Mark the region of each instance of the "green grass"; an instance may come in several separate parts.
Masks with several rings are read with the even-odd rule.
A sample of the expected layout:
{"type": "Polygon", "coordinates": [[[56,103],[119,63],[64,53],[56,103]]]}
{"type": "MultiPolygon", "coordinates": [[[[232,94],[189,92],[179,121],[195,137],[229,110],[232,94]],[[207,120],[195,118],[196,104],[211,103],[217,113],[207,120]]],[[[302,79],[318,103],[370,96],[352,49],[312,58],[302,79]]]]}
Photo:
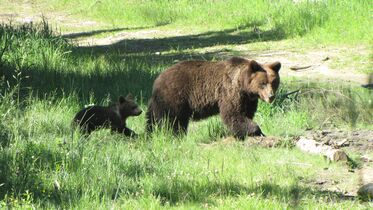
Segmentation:
{"type": "Polygon", "coordinates": [[[232,0],[228,1],[182,0],[173,1],[161,0],[132,1],[90,0],[78,1],[65,0],[63,1],[51,1],[58,8],[68,8],[74,14],[78,15],[84,13],[84,17],[89,17],[116,27],[150,27],[166,25],[170,28],[180,28],[184,30],[203,30],[242,29],[247,28],[251,30],[255,28],[259,29],[257,34],[258,38],[264,38],[275,35],[279,39],[283,38],[305,36],[305,39],[315,42],[338,43],[368,43],[372,40],[370,36],[372,32],[370,13],[372,6],[369,0],[348,0],[336,1],[332,0],[312,1],[299,1],[295,3],[291,0],[272,1],[260,0],[232,0]]]}
{"type": "MultiPolygon", "coordinates": [[[[70,128],[70,122],[76,112],[87,103],[106,104],[120,96],[132,92],[141,106],[145,110],[153,81],[157,75],[177,59],[197,58],[202,59],[218,59],[213,56],[191,52],[187,54],[182,50],[197,47],[195,37],[189,36],[173,40],[165,39],[150,43],[144,40],[138,42],[129,40],[122,45],[107,47],[80,47],[69,44],[62,36],[51,33],[48,23],[18,26],[0,25],[0,66],[0,171],[0,206],[19,208],[67,208],[71,209],[112,208],[143,208],[148,209],[175,208],[194,209],[207,207],[222,208],[265,209],[311,209],[320,208],[324,209],[368,208],[369,204],[346,198],[338,192],[324,191],[307,183],[312,182],[325,167],[333,169],[338,174],[347,168],[341,164],[330,164],[321,157],[305,154],[287,145],[272,149],[248,146],[238,141],[228,145],[221,144],[206,146],[200,145],[218,141],[227,133],[218,117],[193,123],[187,136],[176,138],[162,129],[151,136],[144,135],[145,120],[144,116],[128,119],[128,126],[140,134],[140,139],[132,140],[105,130],[95,132],[87,139],[70,128]],[[160,49],[170,53],[155,55],[152,50],[160,49]],[[173,42],[179,42],[183,44],[175,50],[173,42]],[[141,44],[144,48],[132,48],[141,44]]],[[[261,103],[255,119],[268,135],[273,135],[285,140],[303,133],[305,129],[316,129],[328,127],[372,129],[373,110],[372,91],[355,86],[336,85],[300,82],[294,79],[286,79],[282,81],[278,99],[271,105],[261,103]],[[285,93],[299,89],[301,93],[283,97],[285,93]]],[[[197,41],[202,45],[217,41],[203,38],[197,41]]],[[[227,40],[231,38],[217,33],[218,40],[227,40]]],[[[357,177],[352,175],[351,180],[357,181],[357,177]]]]}

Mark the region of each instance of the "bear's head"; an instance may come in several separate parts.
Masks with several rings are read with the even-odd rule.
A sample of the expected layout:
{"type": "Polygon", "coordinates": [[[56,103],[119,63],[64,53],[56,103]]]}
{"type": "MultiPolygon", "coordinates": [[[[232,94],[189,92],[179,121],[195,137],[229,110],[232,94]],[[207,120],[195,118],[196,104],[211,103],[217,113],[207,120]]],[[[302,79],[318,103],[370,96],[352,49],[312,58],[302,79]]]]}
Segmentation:
{"type": "Polygon", "coordinates": [[[245,75],[244,82],[244,86],[246,91],[251,95],[257,96],[264,101],[270,103],[274,100],[276,92],[279,86],[280,82],[279,71],[281,67],[281,62],[276,62],[268,64],[260,64],[253,60],[250,60],[248,64],[247,74],[245,75]]]}
{"type": "Polygon", "coordinates": [[[141,108],[134,102],[131,94],[128,94],[126,97],[120,96],[118,100],[118,104],[119,114],[120,114],[122,118],[126,118],[130,116],[137,116],[141,114],[142,112],[141,108]]]}

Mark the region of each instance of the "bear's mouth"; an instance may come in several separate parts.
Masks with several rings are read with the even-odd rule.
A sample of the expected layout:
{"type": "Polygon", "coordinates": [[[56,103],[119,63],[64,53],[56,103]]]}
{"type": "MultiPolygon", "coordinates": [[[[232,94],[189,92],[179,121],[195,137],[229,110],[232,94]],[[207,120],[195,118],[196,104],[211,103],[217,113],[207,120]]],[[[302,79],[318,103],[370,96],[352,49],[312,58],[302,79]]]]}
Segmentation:
{"type": "Polygon", "coordinates": [[[268,102],[271,103],[275,100],[275,96],[270,96],[272,97],[268,97],[268,102]]]}
{"type": "Polygon", "coordinates": [[[275,97],[274,96],[268,97],[267,97],[260,95],[260,99],[268,103],[272,103],[274,101],[275,97]]]}

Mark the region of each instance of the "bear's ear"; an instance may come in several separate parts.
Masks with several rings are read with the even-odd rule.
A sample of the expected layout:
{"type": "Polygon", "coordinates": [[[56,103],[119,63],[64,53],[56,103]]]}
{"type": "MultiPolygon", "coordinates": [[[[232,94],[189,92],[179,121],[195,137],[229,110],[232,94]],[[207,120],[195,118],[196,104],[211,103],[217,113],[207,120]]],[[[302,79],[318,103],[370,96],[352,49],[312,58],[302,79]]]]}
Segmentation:
{"type": "Polygon", "coordinates": [[[126,97],[127,100],[133,100],[133,97],[131,93],[129,93],[126,97]]]}
{"type": "Polygon", "coordinates": [[[122,96],[120,96],[118,100],[120,104],[122,104],[127,100],[122,96]]]}
{"type": "Polygon", "coordinates": [[[271,64],[268,65],[269,67],[270,68],[276,72],[280,72],[279,71],[281,67],[281,63],[277,61],[278,62],[275,62],[271,64]]]}
{"type": "Polygon", "coordinates": [[[256,72],[262,70],[261,65],[260,67],[260,63],[259,65],[255,60],[250,60],[249,65],[252,72],[256,72]]]}

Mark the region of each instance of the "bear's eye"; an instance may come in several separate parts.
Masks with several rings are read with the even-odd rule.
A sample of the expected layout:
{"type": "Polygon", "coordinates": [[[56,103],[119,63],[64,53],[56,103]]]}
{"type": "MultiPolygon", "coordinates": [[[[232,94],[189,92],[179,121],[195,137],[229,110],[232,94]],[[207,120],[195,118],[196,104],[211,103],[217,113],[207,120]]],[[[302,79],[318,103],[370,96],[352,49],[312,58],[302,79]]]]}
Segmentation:
{"type": "Polygon", "coordinates": [[[260,87],[263,89],[266,87],[266,83],[261,83],[260,87]]]}

